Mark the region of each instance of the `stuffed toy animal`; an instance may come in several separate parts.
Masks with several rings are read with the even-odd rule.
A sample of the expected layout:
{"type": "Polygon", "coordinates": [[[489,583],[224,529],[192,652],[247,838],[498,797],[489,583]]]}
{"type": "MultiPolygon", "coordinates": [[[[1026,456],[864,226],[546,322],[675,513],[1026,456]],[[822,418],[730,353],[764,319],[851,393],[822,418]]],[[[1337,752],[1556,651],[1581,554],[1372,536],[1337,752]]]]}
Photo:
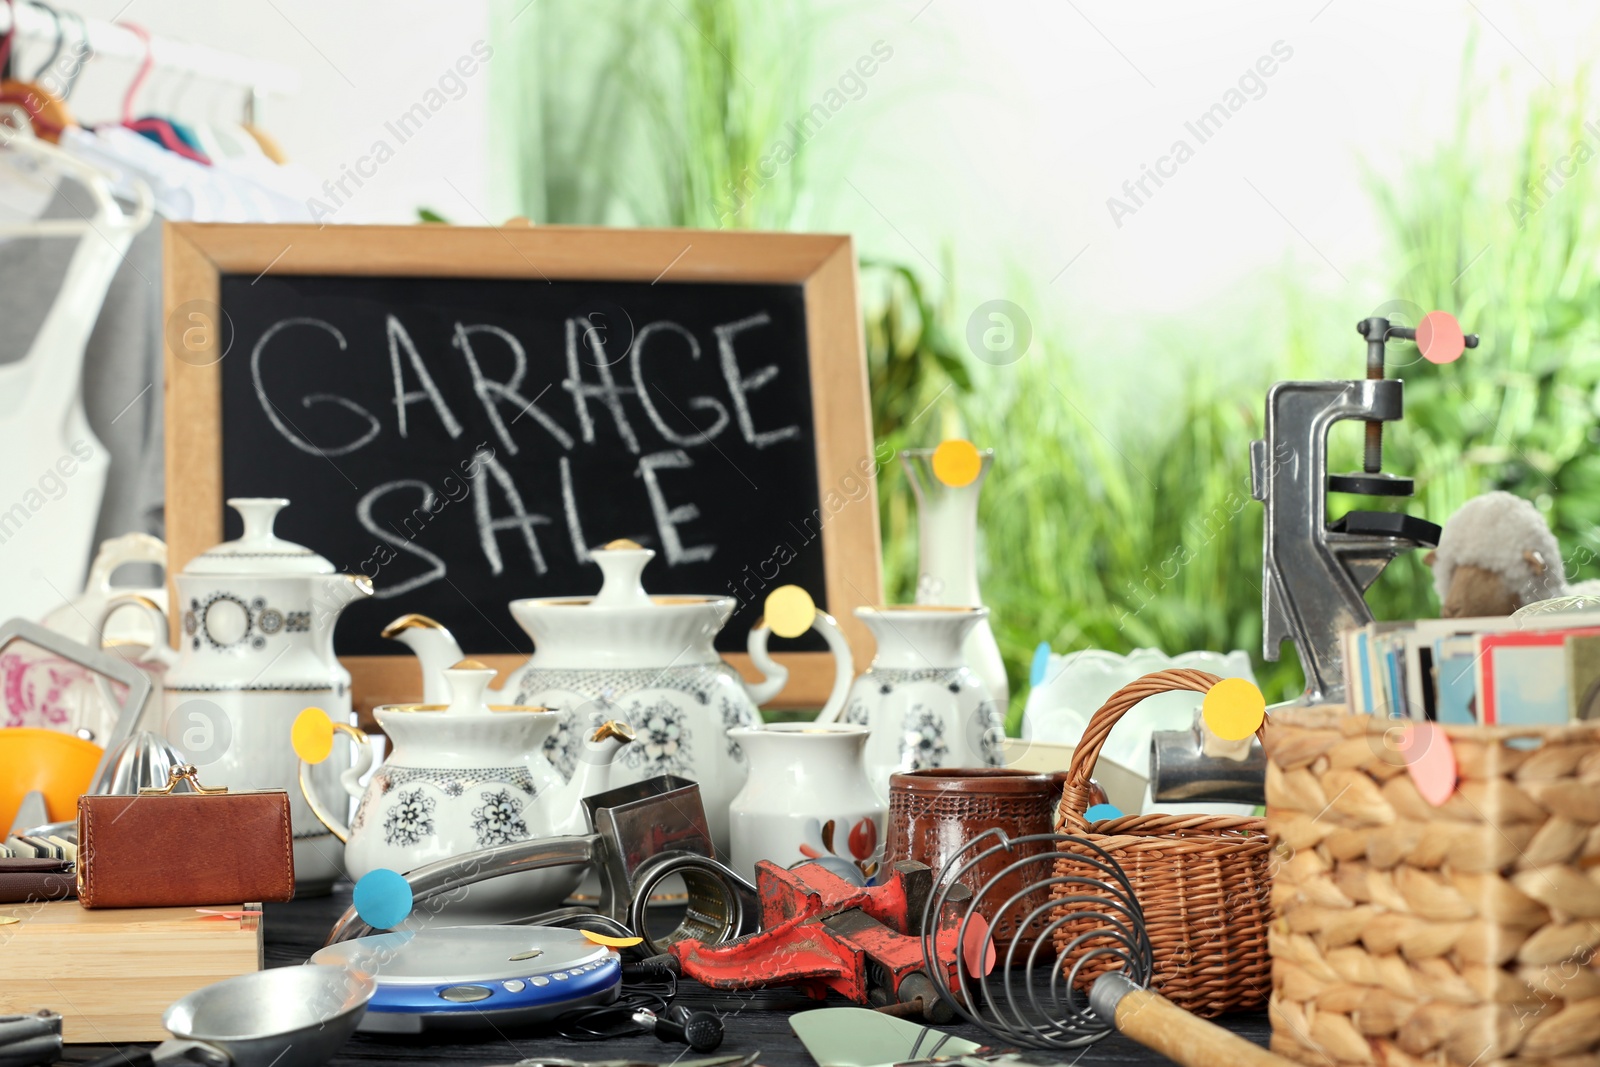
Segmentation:
{"type": "Polygon", "coordinates": [[[1444,525],[1437,548],[1424,557],[1431,568],[1443,618],[1509,615],[1527,604],[1575,593],[1594,594],[1600,580],[1568,586],[1558,543],[1544,518],[1532,504],[1505,491],[1491,491],[1467,501],[1444,525]]]}

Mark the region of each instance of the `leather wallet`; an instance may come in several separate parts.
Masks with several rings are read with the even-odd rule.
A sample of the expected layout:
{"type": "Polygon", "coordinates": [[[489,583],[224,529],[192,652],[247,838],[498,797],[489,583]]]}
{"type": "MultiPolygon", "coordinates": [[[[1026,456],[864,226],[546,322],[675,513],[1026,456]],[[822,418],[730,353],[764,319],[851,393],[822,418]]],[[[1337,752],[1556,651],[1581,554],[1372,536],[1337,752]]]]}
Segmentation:
{"type": "Polygon", "coordinates": [[[72,899],[76,892],[73,863],[69,860],[0,857],[0,904],[18,904],[72,899]]]}
{"type": "Polygon", "coordinates": [[[85,795],[79,798],[77,880],[79,902],[86,908],[185,906],[290,900],[294,894],[293,845],[288,796],[284,789],[237,792],[200,786],[191,765],[175,767],[165,790],[146,790],[137,795],[85,795]],[[195,792],[172,792],[174,785],[186,778],[195,792]]]}

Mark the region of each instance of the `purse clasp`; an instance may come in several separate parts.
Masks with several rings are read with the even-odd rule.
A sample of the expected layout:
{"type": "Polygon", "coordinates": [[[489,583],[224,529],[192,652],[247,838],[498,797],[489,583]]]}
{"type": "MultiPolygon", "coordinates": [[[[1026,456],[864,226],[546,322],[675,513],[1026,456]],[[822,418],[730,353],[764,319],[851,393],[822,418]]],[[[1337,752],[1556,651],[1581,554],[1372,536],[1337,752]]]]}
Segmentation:
{"type": "Polygon", "coordinates": [[[154,795],[170,795],[180,782],[187,781],[193,791],[198,794],[207,795],[224,794],[228,792],[228,787],[207,787],[201,784],[198,778],[196,768],[193,764],[185,763],[176,765],[170,769],[167,783],[164,787],[154,788],[144,788],[139,791],[139,796],[154,795]]]}

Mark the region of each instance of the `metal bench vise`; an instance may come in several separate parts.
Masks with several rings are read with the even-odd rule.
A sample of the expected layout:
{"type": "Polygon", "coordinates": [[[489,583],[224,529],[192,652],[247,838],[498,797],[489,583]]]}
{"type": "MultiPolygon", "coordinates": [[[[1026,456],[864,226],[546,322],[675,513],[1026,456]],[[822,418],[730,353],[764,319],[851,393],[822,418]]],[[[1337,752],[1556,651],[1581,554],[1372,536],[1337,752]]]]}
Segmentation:
{"type": "MultiPolygon", "coordinates": [[[[1353,510],[1329,522],[1326,496],[1329,492],[1402,498],[1413,494],[1413,480],[1381,472],[1383,423],[1402,418],[1403,382],[1385,377],[1385,345],[1392,340],[1415,341],[1415,331],[1378,317],[1362,320],[1356,328],[1367,343],[1367,376],[1359,381],[1278,381],[1268,393],[1264,439],[1250,443],[1252,496],[1265,504],[1263,579],[1263,651],[1266,659],[1276,661],[1283,641],[1294,641],[1306,678],[1305,704],[1342,701],[1345,691],[1340,644],[1341,632],[1373,621],[1363,595],[1394,557],[1420,546],[1437,545],[1439,525],[1399,512],[1353,510]],[[1367,423],[1363,471],[1349,474],[1327,473],[1327,434],[1334,422],[1357,419],[1367,423]]],[[[1477,336],[1465,336],[1465,347],[1477,347],[1477,336]]]]}

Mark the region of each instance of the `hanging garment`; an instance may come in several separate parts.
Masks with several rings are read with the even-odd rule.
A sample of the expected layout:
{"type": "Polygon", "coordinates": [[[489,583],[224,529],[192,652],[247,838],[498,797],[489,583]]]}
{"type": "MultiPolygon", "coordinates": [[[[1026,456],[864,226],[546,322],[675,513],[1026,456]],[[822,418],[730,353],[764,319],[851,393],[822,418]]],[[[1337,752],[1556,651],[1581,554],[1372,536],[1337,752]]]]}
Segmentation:
{"type": "MultiPolygon", "coordinates": [[[[85,349],[83,365],[83,397],[88,423],[109,457],[106,485],[94,538],[96,544],[130,531],[161,535],[164,492],[162,458],[163,423],[161,285],[162,229],[151,225],[134,237],[109,287],[85,349]]],[[[59,240],[15,241],[16,249],[0,244],[0,319],[8,327],[0,333],[0,367],[25,358],[66,272],[74,249],[71,242],[59,240]]],[[[28,214],[41,218],[79,219],[94,213],[90,193],[74,182],[64,182],[48,203],[28,214]]],[[[10,186],[0,187],[0,199],[9,203],[10,186]]],[[[0,167],[0,178],[11,170],[0,167]]]]}
{"type": "Polygon", "coordinates": [[[38,264],[43,247],[67,237],[75,239],[63,279],[54,291],[29,293],[25,282],[10,286],[8,299],[49,305],[23,358],[0,367],[0,440],[6,443],[6,462],[0,465],[0,573],[0,619],[19,615],[37,620],[77,594],[82,587],[102,501],[109,460],[105,446],[89,426],[82,399],[84,349],[109,286],[133,238],[151,219],[150,196],[145,190],[131,216],[114,201],[106,173],[23,134],[13,134],[0,151],[0,165],[61,191],[74,181],[87,193],[90,210],[79,217],[0,222],[0,258],[9,263],[38,264]]]}

